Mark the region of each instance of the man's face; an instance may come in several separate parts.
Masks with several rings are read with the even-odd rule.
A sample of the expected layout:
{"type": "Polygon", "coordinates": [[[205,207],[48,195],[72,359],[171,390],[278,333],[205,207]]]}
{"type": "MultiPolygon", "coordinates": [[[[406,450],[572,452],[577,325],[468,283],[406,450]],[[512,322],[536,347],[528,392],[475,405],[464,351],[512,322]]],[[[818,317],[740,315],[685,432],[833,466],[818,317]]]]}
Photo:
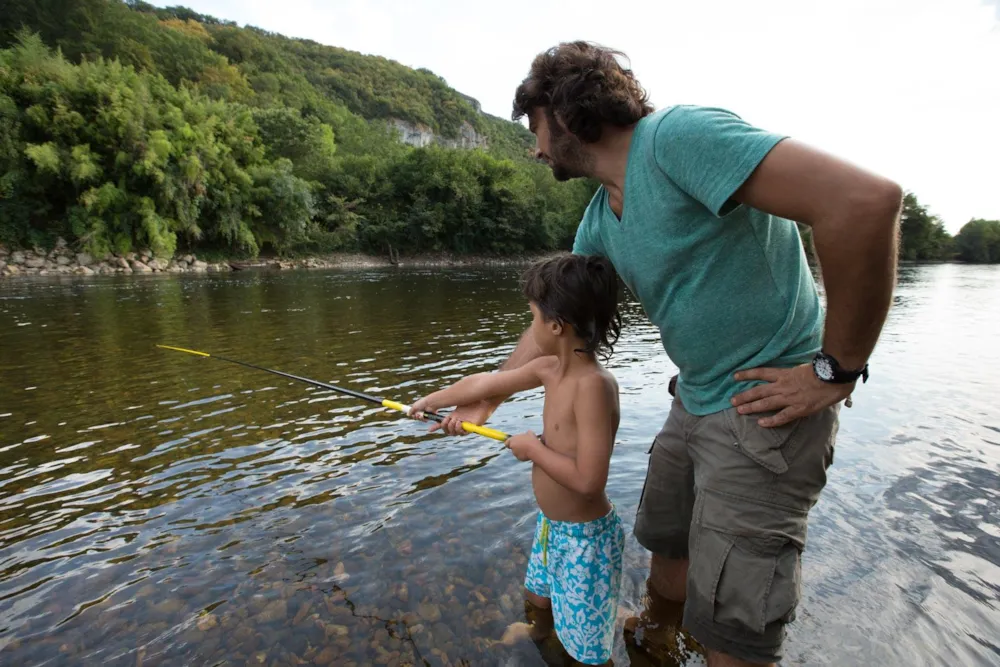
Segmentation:
{"type": "Polygon", "coordinates": [[[529,129],[536,137],[535,157],[548,163],[556,180],[565,181],[573,178],[589,176],[592,160],[581,141],[548,115],[544,108],[536,108],[529,117],[529,129]]]}

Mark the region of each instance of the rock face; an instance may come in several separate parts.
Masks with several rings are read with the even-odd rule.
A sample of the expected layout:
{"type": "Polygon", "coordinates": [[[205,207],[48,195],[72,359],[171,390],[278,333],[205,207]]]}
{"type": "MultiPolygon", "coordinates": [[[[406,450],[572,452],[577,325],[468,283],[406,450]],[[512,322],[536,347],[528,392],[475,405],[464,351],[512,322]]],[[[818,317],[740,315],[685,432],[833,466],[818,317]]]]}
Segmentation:
{"type": "Polygon", "coordinates": [[[488,141],[486,137],[478,133],[472,125],[464,121],[456,138],[447,138],[436,135],[432,129],[425,125],[393,118],[390,122],[390,126],[396,129],[402,142],[415,147],[423,147],[435,144],[450,148],[459,148],[463,149],[488,148],[488,141]]]}

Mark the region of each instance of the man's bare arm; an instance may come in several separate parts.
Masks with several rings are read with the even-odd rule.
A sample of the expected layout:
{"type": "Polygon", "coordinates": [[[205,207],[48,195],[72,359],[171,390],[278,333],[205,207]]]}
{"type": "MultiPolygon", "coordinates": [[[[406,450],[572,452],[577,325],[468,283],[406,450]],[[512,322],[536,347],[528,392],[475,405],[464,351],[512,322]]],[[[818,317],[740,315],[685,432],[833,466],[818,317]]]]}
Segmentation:
{"type": "Polygon", "coordinates": [[[824,350],[836,358],[845,369],[859,369],[866,363],[878,340],[890,306],[896,275],[898,248],[898,227],[903,194],[896,183],[791,139],[785,139],[773,149],[734,196],[736,200],[758,209],[811,226],[827,298],[827,313],[823,342],[824,350]]]}
{"type": "MultiPolygon", "coordinates": [[[[501,363],[499,370],[508,371],[521,367],[542,356],[541,352],[535,343],[529,329],[523,332],[518,343],[507,359],[501,363]]],[[[503,401],[507,400],[511,394],[497,394],[486,400],[490,407],[489,414],[495,411],[503,401]]]]}
{"type": "Polygon", "coordinates": [[[500,395],[509,395],[544,385],[541,373],[558,362],[555,356],[537,359],[515,368],[493,372],[478,373],[467,376],[448,386],[414,402],[410,409],[411,414],[428,411],[436,411],[441,408],[457,405],[466,405],[500,395]]]}
{"type": "MultiPolygon", "coordinates": [[[[501,404],[510,397],[510,394],[500,394],[483,400],[476,403],[458,406],[449,415],[442,424],[432,424],[428,430],[433,431],[442,428],[451,435],[463,435],[467,433],[461,426],[462,421],[483,425],[501,404]]],[[[527,329],[521,336],[515,348],[506,360],[500,365],[499,370],[506,371],[518,368],[542,356],[530,333],[527,329]]]]}
{"type": "MultiPolygon", "coordinates": [[[[902,203],[902,189],[895,183],[788,138],[775,146],[734,196],[736,200],[772,214],[810,225],[827,295],[827,307],[822,347],[847,370],[859,370],[866,364],[878,340],[890,306],[896,278],[899,220],[902,203]]],[[[774,415],[757,419],[761,427],[778,427],[849,398],[857,383],[833,384],[819,380],[808,363],[791,369],[769,368],[741,369],[733,375],[737,381],[764,381],[732,397],[732,403],[744,415],[776,410],[774,415]]]]}

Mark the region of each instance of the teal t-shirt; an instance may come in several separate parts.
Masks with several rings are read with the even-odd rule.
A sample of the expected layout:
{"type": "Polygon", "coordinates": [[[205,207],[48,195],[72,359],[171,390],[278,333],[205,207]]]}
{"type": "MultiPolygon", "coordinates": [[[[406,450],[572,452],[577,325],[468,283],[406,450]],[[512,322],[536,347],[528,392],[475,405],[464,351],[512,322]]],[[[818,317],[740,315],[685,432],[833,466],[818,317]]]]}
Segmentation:
{"type": "Polygon", "coordinates": [[[610,208],[606,188],[600,187],[589,204],[577,232],[573,253],[606,255],[642,305],[648,317],[659,328],[664,349],[680,370],[676,389],[688,412],[702,416],[731,407],[729,397],[760,382],[736,382],[731,375],[738,370],[761,366],[788,367],[809,361],[821,345],[824,313],[795,223],[736,202],[730,198],[766,155],[783,137],[754,127],[727,110],[683,105],[657,111],[638,122],[629,149],[621,221],[610,208]]]}

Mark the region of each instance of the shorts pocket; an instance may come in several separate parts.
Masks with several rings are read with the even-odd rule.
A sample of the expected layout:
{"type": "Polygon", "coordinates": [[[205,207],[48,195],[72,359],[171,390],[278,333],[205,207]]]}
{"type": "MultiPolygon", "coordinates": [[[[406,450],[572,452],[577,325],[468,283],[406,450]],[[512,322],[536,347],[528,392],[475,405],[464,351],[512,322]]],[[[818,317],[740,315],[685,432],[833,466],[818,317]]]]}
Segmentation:
{"type": "Polygon", "coordinates": [[[767,506],[754,507],[754,501],[720,496],[707,490],[702,498],[688,580],[688,599],[694,607],[692,611],[703,621],[728,627],[753,635],[762,635],[780,631],[780,626],[794,620],[801,593],[801,558],[796,535],[784,531],[804,529],[805,516],[767,506]]]}
{"type": "Polygon", "coordinates": [[[803,419],[797,419],[785,425],[767,428],[760,426],[757,422],[760,418],[774,415],[777,411],[772,411],[747,415],[740,414],[735,407],[725,410],[726,421],[737,446],[751,459],[771,472],[779,475],[786,472],[801,442],[802,426],[803,419]]]}
{"type": "Polygon", "coordinates": [[[800,561],[798,551],[790,542],[776,538],[759,538],[737,537],[707,530],[706,538],[707,548],[722,555],[716,558],[716,569],[712,574],[715,585],[711,592],[713,622],[762,635],[768,626],[777,621],[784,623],[794,620],[800,589],[800,561]]]}

